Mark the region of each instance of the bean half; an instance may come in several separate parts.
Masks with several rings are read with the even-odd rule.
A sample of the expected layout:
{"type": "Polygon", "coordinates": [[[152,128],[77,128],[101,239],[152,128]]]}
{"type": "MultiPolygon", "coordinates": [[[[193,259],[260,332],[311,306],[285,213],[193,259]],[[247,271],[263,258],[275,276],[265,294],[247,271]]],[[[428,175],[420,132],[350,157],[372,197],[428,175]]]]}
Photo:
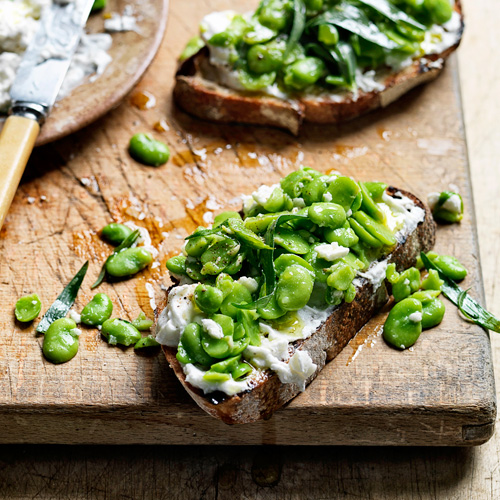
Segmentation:
{"type": "Polygon", "coordinates": [[[21,322],[29,322],[35,319],[39,314],[41,310],[42,305],[40,300],[37,294],[32,294],[20,298],[16,303],[15,308],[15,315],[17,320],[21,322]]]}
{"type": "Polygon", "coordinates": [[[140,332],[129,322],[116,318],[106,320],[102,325],[101,333],[107,340],[110,345],[120,344],[125,346],[129,346],[132,344],[136,344],[141,338],[140,332]]]}
{"type": "Polygon", "coordinates": [[[102,325],[106,320],[110,318],[113,309],[113,305],[109,296],[104,293],[97,293],[92,299],[83,309],[81,315],[81,322],[90,326],[102,325]]]}
{"type": "Polygon", "coordinates": [[[405,349],[415,344],[419,337],[422,331],[422,303],[416,299],[410,298],[406,298],[394,306],[390,312],[384,325],[383,334],[384,339],[391,345],[399,349],[405,349]]]}
{"type": "Polygon", "coordinates": [[[170,156],[170,152],[168,146],[162,142],[154,139],[150,136],[146,134],[136,134],[130,139],[129,148],[129,152],[132,157],[139,162],[151,166],[159,166],[165,164],[168,160],[170,156]]]}
{"type": "Polygon", "coordinates": [[[150,252],[141,247],[137,247],[133,248],[128,248],[116,253],[110,257],[106,264],[106,271],[110,276],[117,277],[126,277],[137,273],[146,267],[153,259],[150,252]]]}
{"type": "Polygon", "coordinates": [[[51,324],[44,336],[43,347],[43,353],[46,359],[56,364],[67,362],[75,356],[79,347],[79,337],[80,330],[78,330],[75,322],[68,318],[60,318],[51,324]]]}

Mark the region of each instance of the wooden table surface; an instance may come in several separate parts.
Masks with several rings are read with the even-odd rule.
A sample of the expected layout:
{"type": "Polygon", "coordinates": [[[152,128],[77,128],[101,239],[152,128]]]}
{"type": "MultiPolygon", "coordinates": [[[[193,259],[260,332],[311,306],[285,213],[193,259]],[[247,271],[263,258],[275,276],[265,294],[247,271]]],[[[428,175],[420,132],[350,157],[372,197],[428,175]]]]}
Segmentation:
{"type": "MultiPolygon", "coordinates": [[[[363,498],[404,499],[408,498],[493,499],[500,497],[500,474],[498,464],[499,432],[482,447],[465,449],[415,448],[311,448],[205,447],[67,447],[5,446],[0,448],[0,498],[6,498],[202,498],[363,498]]],[[[465,3],[467,26],[464,42],[459,52],[459,62],[467,137],[472,174],[487,305],[495,314],[500,314],[499,292],[495,287],[500,238],[500,203],[498,195],[500,184],[497,162],[500,151],[500,132],[497,126],[497,114],[500,109],[497,87],[491,84],[500,78],[500,68],[490,62],[499,60],[500,50],[494,36],[499,10],[496,0],[471,0],[465,3]]],[[[492,335],[492,342],[498,374],[500,339],[492,335]]]]}

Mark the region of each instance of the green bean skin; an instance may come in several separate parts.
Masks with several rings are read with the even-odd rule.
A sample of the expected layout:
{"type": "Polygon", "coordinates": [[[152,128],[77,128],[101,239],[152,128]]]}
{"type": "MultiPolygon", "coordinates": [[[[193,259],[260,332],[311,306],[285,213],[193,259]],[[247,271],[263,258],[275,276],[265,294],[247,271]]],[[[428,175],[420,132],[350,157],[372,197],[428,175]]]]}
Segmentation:
{"type": "Polygon", "coordinates": [[[106,272],[111,276],[120,278],[130,276],[136,274],[146,267],[152,262],[153,258],[150,252],[141,247],[136,247],[134,248],[129,248],[125,249],[120,252],[115,254],[110,257],[106,264],[106,272]]]}
{"type": "Polygon", "coordinates": [[[422,331],[422,320],[414,321],[409,317],[415,313],[417,316],[422,314],[422,304],[418,300],[410,298],[406,298],[394,306],[391,310],[384,325],[383,334],[384,339],[391,345],[398,349],[407,349],[416,343],[422,331]]]}
{"type": "Polygon", "coordinates": [[[110,318],[113,310],[113,305],[109,296],[104,293],[97,293],[92,299],[83,309],[81,315],[81,322],[87,325],[92,326],[102,325],[106,320],[110,318]]]}
{"type": "Polygon", "coordinates": [[[116,223],[110,223],[101,230],[101,234],[104,239],[113,245],[116,246],[120,245],[133,231],[129,227],[122,224],[116,223]]]}
{"type": "Polygon", "coordinates": [[[77,353],[79,347],[78,330],[74,321],[68,318],[60,318],[52,323],[49,327],[44,336],[43,347],[43,353],[46,359],[53,363],[58,364],[66,362],[72,359],[77,353]]]}
{"type": "Polygon", "coordinates": [[[170,152],[168,146],[160,141],[157,141],[147,134],[136,134],[130,139],[129,148],[129,153],[135,160],[149,166],[159,166],[165,164],[168,160],[170,156],[170,152]]]}
{"type": "Polygon", "coordinates": [[[101,333],[107,340],[110,345],[120,344],[125,346],[129,346],[138,342],[141,338],[140,332],[130,323],[126,321],[115,318],[106,320],[102,325],[101,333]]]}
{"type": "Polygon", "coordinates": [[[42,306],[42,304],[37,294],[32,294],[21,297],[16,303],[15,306],[15,315],[17,320],[21,322],[29,322],[34,320],[40,313],[42,306]]]}

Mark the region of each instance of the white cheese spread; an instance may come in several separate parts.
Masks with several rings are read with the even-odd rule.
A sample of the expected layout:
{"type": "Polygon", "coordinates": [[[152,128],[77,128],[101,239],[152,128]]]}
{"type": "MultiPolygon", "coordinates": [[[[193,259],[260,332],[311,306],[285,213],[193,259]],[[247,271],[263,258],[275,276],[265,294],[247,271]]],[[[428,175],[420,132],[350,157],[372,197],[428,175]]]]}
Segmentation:
{"type": "MultiPolygon", "coordinates": [[[[358,272],[358,276],[366,279],[372,284],[374,292],[379,289],[386,276],[386,272],[388,264],[388,260],[386,258],[385,260],[373,262],[369,267],[367,271],[363,272],[358,272]]],[[[354,285],[361,283],[358,282],[354,285]]]]}

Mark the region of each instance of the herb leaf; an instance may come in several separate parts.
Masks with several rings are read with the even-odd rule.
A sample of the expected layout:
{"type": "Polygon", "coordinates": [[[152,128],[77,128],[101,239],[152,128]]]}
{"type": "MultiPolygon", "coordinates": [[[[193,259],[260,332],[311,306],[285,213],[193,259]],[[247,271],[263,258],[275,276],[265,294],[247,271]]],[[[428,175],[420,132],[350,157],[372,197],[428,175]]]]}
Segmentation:
{"type": "Polygon", "coordinates": [[[264,237],[265,244],[272,248],[260,250],[260,255],[265,281],[265,289],[266,295],[249,304],[231,304],[235,307],[241,309],[254,309],[266,306],[272,298],[276,285],[276,273],[274,265],[274,251],[275,247],[274,240],[277,228],[291,221],[298,220],[306,220],[309,218],[305,215],[289,214],[284,214],[275,219],[272,224],[268,227],[264,237]]]}
{"type": "Polygon", "coordinates": [[[456,283],[445,275],[437,265],[430,261],[423,251],[420,256],[427,270],[434,269],[439,273],[439,277],[443,280],[442,291],[447,298],[458,307],[459,311],[471,322],[490,330],[500,333],[500,320],[486,310],[468,294],[466,290],[462,290],[456,283]]]}
{"type": "Polygon", "coordinates": [[[426,27],[407,14],[405,12],[386,0],[359,0],[359,2],[375,10],[396,24],[403,23],[419,30],[425,31],[426,27]]]}
{"type": "Polygon", "coordinates": [[[138,238],[140,234],[139,230],[136,230],[130,234],[118,247],[116,247],[112,254],[108,257],[102,266],[100,273],[96,281],[92,284],[91,289],[93,289],[100,285],[103,281],[105,277],[106,273],[106,265],[110,258],[124,249],[132,246],[138,238]]]}
{"type": "Polygon", "coordinates": [[[292,28],[288,39],[284,57],[285,60],[294,48],[297,43],[301,37],[303,33],[305,27],[306,21],[306,10],[305,5],[303,0],[294,0],[293,4],[293,8],[294,14],[292,28]]]}
{"type": "Polygon", "coordinates": [[[358,36],[383,48],[390,50],[396,49],[398,45],[387,37],[368,17],[361,9],[350,3],[344,1],[333,8],[314,18],[307,24],[307,29],[322,24],[332,24],[345,30],[358,35],[358,36]]]}
{"type": "Polygon", "coordinates": [[[88,268],[89,262],[87,261],[80,269],[46,312],[36,329],[37,333],[45,333],[53,322],[58,319],[65,317],[68,312],[73,305],[88,268]]]}

